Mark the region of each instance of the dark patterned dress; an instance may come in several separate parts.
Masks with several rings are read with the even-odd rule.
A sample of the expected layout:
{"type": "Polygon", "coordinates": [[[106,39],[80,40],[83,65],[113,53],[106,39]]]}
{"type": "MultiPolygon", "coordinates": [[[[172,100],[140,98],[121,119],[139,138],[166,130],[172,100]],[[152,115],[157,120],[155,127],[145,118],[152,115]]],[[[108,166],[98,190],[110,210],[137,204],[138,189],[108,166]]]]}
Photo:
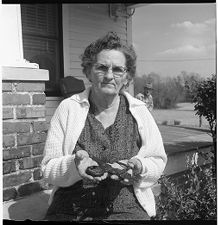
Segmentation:
{"type": "MultiPolygon", "coordinates": [[[[47,212],[47,220],[100,220],[147,220],[150,218],[140,205],[135,196],[132,185],[125,185],[108,177],[97,185],[88,188],[80,181],[70,187],[60,188],[55,192],[53,200],[47,212]]],[[[114,124],[113,124],[105,129],[100,122],[96,119],[94,114],[96,109],[90,100],[90,109],[84,127],[75,147],[75,151],[82,150],[80,149],[86,150],[91,158],[94,156],[106,163],[113,163],[117,161],[130,158],[137,154],[141,145],[137,124],[130,112],[128,108],[128,103],[126,99],[123,95],[120,95],[120,103],[114,124]]]]}

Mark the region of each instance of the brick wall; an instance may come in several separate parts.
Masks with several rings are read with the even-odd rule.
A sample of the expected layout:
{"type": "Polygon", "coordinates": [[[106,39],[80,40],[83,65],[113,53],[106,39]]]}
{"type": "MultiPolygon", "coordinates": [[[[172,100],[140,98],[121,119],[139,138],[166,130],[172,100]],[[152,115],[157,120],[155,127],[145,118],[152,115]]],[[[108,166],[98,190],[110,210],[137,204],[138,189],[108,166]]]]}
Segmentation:
{"type": "Polygon", "coordinates": [[[43,81],[21,81],[11,80],[9,81],[3,81],[2,83],[3,121],[2,125],[3,129],[3,141],[2,139],[3,147],[3,200],[5,201],[28,195],[41,190],[47,188],[41,179],[42,175],[40,169],[40,165],[42,158],[43,150],[47,132],[47,126],[45,118],[45,107],[46,97],[44,93],[45,85],[43,81]]]}

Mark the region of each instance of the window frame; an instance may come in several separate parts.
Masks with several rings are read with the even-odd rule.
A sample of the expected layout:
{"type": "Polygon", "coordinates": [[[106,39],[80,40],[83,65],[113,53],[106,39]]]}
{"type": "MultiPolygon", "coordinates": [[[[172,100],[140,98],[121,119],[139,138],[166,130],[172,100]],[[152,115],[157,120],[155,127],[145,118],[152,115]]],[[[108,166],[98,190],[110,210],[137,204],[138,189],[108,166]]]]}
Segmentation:
{"type": "MultiPolygon", "coordinates": [[[[46,90],[46,85],[45,88],[45,92],[46,96],[51,97],[55,97],[55,96],[59,97],[61,96],[60,85],[59,87],[60,82],[60,78],[61,80],[64,76],[64,63],[63,44],[63,21],[62,4],[56,4],[57,10],[57,38],[51,35],[35,34],[32,35],[24,32],[22,28],[22,35],[29,35],[32,37],[44,38],[55,40],[56,38],[57,44],[57,61],[59,68],[59,72],[58,70],[56,75],[55,73],[55,87],[50,90],[46,90]]],[[[25,54],[24,45],[23,46],[24,57],[25,59],[25,54]]],[[[22,11],[21,9],[21,23],[22,21],[22,11]]],[[[25,39],[21,40],[24,41],[24,40],[25,39]]],[[[21,6],[22,8],[22,3],[21,6]]]]}

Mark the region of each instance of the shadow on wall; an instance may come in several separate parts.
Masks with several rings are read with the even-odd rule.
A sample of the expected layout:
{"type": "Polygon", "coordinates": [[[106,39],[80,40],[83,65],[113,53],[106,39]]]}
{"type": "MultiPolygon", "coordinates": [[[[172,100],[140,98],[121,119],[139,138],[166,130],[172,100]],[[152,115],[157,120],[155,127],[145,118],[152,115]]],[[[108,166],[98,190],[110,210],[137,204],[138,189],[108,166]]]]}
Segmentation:
{"type": "Polygon", "coordinates": [[[43,220],[44,217],[48,208],[48,200],[50,195],[49,193],[41,192],[40,193],[32,195],[26,198],[18,200],[9,206],[7,214],[8,214],[6,217],[9,217],[7,218],[4,217],[4,219],[17,220],[27,220],[27,219],[36,221],[43,220]]]}

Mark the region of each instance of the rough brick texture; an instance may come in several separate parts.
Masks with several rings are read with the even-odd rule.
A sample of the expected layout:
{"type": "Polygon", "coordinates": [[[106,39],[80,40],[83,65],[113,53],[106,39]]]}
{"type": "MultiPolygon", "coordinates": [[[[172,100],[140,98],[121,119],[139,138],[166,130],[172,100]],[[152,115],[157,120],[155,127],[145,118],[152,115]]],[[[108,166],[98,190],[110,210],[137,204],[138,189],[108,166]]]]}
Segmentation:
{"type": "Polygon", "coordinates": [[[45,94],[34,94],[32,97],[32,102],[33,100],[32,104],[35,105],[44,105],[46,100],[46,98],[45,94]]]}
{"type": "Polygon", "coordinates": [[[33,130],[36,131],[47,131],[48,130],[48,126],[46,121],[36,121],[38,122],[33,122],[33,130]]]}
{"type": "Polygon", "coordinates": [[[17,136],[17,144],[18,146],[25,145],[33,144],[38,143],[45,142],[46,138],[46,134],[43,132],[39,133],[35,133],[19,134],[17,136]]]}
{"type": "Polygon", "coordinates": [[[6,187],[16,186],[20,184],[22,184],[29,181],[30,180],[32,176],[32,172],[30,171],[25,171],[25,172],[17,174],[16,174],[5,175],[3,178],[3,185],[4,189],[6,187]]]}
{"type": "Polygon", "coordinates": [[[4,162],[3,165],[3,174],[7,174],[13,172],[17,171],[16,170],[15,161],[6,161],[8,162],[4,162]]]}
{"type": "Polygon", "coordinates": [[[16,116],[18,119],[27,118],[36,118],[45,117],[45,108],[43,107],[20,107],[16,109],[16,116]]]}
{"type": "Polygon", "coordinates": [[[3,159],[4,161],[14,159],[24,158],[30,156],[31,152],[31,146],[23,146],[21,147],[6,149],[3,150],[3,159]]]}
{"type": "Polygon", "coordinates": [[[13,147],[15,144],[15,137],[12,135],[4,135],[3,138],[3,147],[13,147]]]}
{"type": "Polygon", "coordinates": [[[3,105],[25,105],[30,104],[30,95],[28,94],[14,94],[8,93],[4,93],[2,94],[3,100],[3,105]]]}
{"type": "Polygon", "coordinates": [[[34,156],[37,155],[42,155],[43,153],[45,144],[43,143],[39,143],[41,144],[36,144],[32,146],[32,153],[34,156]]]}
{"type": "Polygon", "coordinates": [[[17,192],[15,188],[8,188],[10,189],[5,189],[3,192],[3,201],[8,201],[12,199],[15,199],[17,196],[17,192]]]}
{"type": "Polygon", "coordinates": [[[12,83],[10,82],[4,82],[6,83],[2,83],[2,89],[3,93],[5,91],[11,92],[12,90],[12,83]]]}
{"type": "Polygon", "coordinates": [[[9,119],[13,119],[13,108],[3,108],[3,118],[4,120],[9,119]]]}
{"type": "Polygon", "coordinates": [[[16,133],[20,133],[29,132],[30,130],[30,126],[32,125],[28,122],[3,122],[3,134],[16,133]]]}
{"type": "Polygon", "coordinates": [[[28,169],[39,167],[42,160],[42,156],[38,157],[30,158],[25,158],[21,160],[19,160],[19,169],[23,170],[28,169]]]}
{"type": "Polygon", "coordinates": [[[45,83],[43,82],[36,82],[38,83],[32,82],[24,82],[20,83],[16,83],[15,85],[15,88],[17,92],[44,92],[45,88],[45,83]]]}
{"type": "Polygon", "coordinates": [[[45,117],[45,111],[46,97],[44,92],[45,90],[45,83],[41,81],[24,81],[18,80],[4,81],[2,82],[3,124],[3,136],[2,140],[3,148],[3,160],[2,164],[3,170],[3,200],[6,201],[34,193],[45,187],[42,184],[42,173],[40,169],[44,147],[48,129],[45,117]]]}

